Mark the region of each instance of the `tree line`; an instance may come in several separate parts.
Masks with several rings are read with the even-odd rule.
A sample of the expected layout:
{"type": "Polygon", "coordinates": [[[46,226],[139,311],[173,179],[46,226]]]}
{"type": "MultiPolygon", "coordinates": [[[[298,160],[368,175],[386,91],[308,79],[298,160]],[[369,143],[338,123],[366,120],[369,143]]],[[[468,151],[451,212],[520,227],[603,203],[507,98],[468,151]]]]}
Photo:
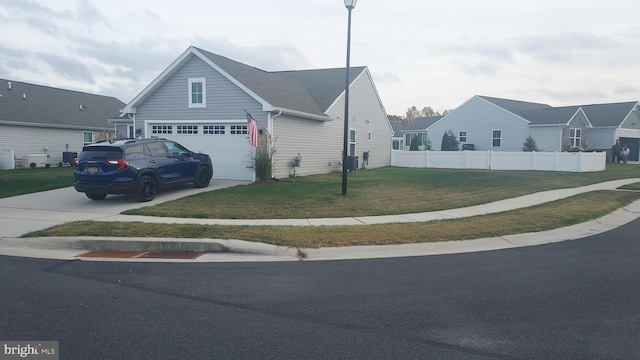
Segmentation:
{"type": "Polygon", "coordinates": [[[423,107],[422,109],[419,109],[415,106],[411,106],[413,107],[408,108],[404,116],[393,115],[389,115],[389,120],[402,122],[404,124],[408,124],[416,118],[420,117],[424,117],[443,116],[448,114],[454,110],[452,109],[445,109],[442,113],[435,111],[432,107],[428,106],[423,107]]]}

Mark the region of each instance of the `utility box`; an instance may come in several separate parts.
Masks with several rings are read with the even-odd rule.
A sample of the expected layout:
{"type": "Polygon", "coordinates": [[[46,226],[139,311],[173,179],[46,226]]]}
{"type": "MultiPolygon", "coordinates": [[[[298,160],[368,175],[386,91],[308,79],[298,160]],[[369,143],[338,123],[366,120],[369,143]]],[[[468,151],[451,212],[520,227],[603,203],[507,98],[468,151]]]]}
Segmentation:
{"type": "Polygon", "coordinates": [[[37,168],[38,167],[45,167],[47,163],[47,155],[45,154],[32,154],[28,155],[23,155],[22,158],[22,167],[25,168],[29,168],[31,167],[30,163],[35,163],[37,168]]]}
{"type": "Polygon", "coordinates": [[[62,161],[64,163],[71,164],[74,159],[77,158],[77,152],[63,152],[62,161]]]}
{"type": "Polygon", "coordinates": [[[348,156],[347,159],[347,170],[349,171],[353,171],[355,172],[358,168],[358,157],[356,156],[348,156]]]}

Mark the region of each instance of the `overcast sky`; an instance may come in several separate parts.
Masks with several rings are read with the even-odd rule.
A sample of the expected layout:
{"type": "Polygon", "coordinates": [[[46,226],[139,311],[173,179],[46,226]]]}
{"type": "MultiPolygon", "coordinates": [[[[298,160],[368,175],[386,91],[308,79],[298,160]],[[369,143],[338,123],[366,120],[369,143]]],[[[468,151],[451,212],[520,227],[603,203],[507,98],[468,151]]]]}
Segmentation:
{"type": "MultiPolygon", "coordinates": [[[[404,115],[409,106],[431,106],[437,111],[455,108],[476,94],[549,104],[555,106],[640,100],[640,0],[556,0],[528,1],[506,0],[456,0],[438,1],[416,0],[359,0],[352,14],[351,66],[368,66],[388,114],[404,115]]],[[[0,78],[108,95],[128,102],[192,45],[268,71],[345,67],[346,62],[347,11],[342,0],[246,0],[240,1],[84,0],[0,0],[0,78]]]]}

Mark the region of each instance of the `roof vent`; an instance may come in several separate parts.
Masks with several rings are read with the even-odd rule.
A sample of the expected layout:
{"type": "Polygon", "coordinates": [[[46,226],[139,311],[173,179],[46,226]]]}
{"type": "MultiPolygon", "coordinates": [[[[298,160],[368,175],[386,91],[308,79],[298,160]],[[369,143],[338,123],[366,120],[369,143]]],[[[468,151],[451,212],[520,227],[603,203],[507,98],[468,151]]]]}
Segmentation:
{"type": "Polygon", "coordinates": [[[27,97],[26,93],[23,93],[23,94],[22,98],[26,100],[27,97]]]}
{"type": "Polygon", "coordinates": [[[79,106],[79,110],[81,110],[82,111],[84,107],[81,103],[79,106]]]}
{"type": "Polygon", "coordinates": [[[12,89],[12,85],[11,81],[8,81],[8,90],[11,90],[12,89]]]}

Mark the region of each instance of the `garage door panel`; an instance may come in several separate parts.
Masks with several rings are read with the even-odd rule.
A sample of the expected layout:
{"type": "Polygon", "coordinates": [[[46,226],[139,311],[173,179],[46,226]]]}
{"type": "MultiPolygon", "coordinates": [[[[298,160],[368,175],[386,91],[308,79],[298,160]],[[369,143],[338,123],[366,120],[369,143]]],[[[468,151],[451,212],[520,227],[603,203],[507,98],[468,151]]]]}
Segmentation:
{"type": "MultiPolygon", "coordinates": [[[[232,125],[237,128],[238,124],[215,124],[217,129],[225,133],[219,134],[203,134],[203,124],[198,124],[197,127],[189,128],[191,133],[185,134],[177,134],[177,126],[182,124],[178,123],[173,125],[171,134],[157,134],[157,136],[175,141],[185,146],[190,150],[194,152],[203,153],[207,154],[211,157],[214,169],[214,179],[245,180],[251,181],[255,180],[253,168],[249,167],[251,164],[251,158],[252,148],[248,141],[248,135],[244,134],[231,134],[229,130],[232,125]]],[[[148,134],[156,135],[151,132],[152,125],[158,125],[148,122],[148,134]]],[[[168,125],[165,122],[161,125],[168,125]]]]}

